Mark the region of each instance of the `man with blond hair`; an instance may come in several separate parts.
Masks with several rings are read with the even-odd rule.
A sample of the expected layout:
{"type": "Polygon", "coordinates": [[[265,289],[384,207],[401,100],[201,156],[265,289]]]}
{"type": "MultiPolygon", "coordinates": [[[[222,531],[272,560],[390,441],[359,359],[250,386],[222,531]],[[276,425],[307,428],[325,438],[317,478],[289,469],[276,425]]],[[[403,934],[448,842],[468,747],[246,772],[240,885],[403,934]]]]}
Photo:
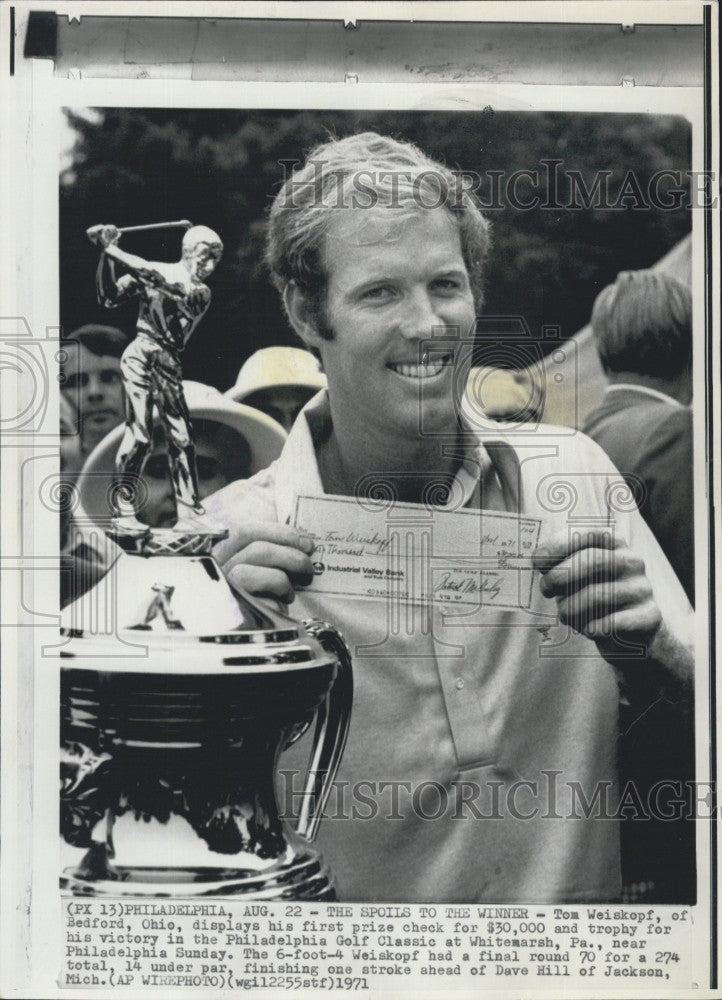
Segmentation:
{"type": "MultiPolygon", "coordinates": [[[[611,505],[619,474],[587,438],[539,430],[532,440],[501,432],[490,439],[469,423],[460,405],[468,374],[476,317],[481,309],[490,227],[461,179],[412,145],[369,132],[323,143],[281,187],[269,215],[267,259],[293,329],[321,362],[329,387],[299,415],[278,462],[258,476],[220,491],[208,501],[208,514],[231,531],[216,552],[229,581],[258,595],[296,604],[298,617],[328,619],[345,635],[354,659],[354,705],[348,742],[336,782],[336,799],[322,825],[318,844],[335,872],[340,898],[350,900],[540,902],[613,899],[620,893],[619,825],[587,808],[605,789],[616,802],[615,744],[621,683],[629,697],[689,697],[692,669],[688,640],[689,608],[677,581],[638,512],[611,505]],[[313,540],[291,525],[298,496],[356,498],[359,514],[380,491],[438,528],[452,530],[462,512],[477,511],[482,532],[491,536],[494,518],[538,520],[541,540],[533,560],[540,574],[528,603],[502,608],[485,599],[462,613],[434,600],[407,598],[407,628],[389,628],[389,595],[347,597],[314,590],[313,540]],[[577,531],[553,487],[574,475],[577,531]],[[625,658],[631,645],[647,652],[642,660],[625,658]]],[[[281,758],[281,772],[293,800],[303,740],[281,758]]],[[[359,530],[352,510],[347,531],[359,530]]]]}

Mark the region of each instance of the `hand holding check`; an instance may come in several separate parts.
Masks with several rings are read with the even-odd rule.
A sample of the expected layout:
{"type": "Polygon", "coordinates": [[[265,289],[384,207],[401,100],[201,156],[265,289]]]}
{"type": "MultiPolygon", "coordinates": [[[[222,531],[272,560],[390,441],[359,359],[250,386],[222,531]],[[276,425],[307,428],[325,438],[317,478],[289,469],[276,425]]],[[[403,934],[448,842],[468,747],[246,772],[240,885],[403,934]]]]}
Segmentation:
{"type": "Polygon", "coordinates": [[[643,560],[629,549],[625,541],[609,531],[594,530],[556,536],[537,548],[533,558],[534,566],[541,573],[540,588],[543,596],[556,599],[560,621],[596,642],[603,655],[611,655],[625,645],[634,644],[651,645],[662,622],[662,617],[646,574],[643,560]]]}
{"type": "MultiPolygon", "coordinates": [[[[541,575],[539,586],[544,597],[556,600],[560,621],[595,642],[599,653],[611,663],[633,669],[641,663],[640,650],[644,650],[646,664],[660,663],[670,675],[687,686],[693,677],[691,652],[672,636],[663,622],[642,558],[628,548],[626,541],[609,531],[593,531],[554,536],[534,550],[531,563],[541,575]]],[[[289,604],[295,599],[295,588],[309,586],[314,580],[314,569],[311,557],[316,543],[307,533],[289,525],[258,521],[240,525],[216,549],[217,558],[230,582],[258,596],[270,596],[289,604]]],[[[358,586],[355,576],[346,575],[345,586],[358,586]]],[[[323,584],[317,576],[313,587],[321,588],[323,584]]]]}
{"type": "Polygon", "coordinates": [[[314,541],[288,525],[263,521],[247,521],[233,529],[229,537],[216,547],[215,554],[224,574],[231,584],[258,596],[271,596],[289,605],[295,598],[294,585],[305,586],[311,582],[314,572],[310,556],[314,548],[314,541]]]}
{"type": "Polygon", "coordinates": [[[556,599],[560,620],[595,642],[599,653],[610,663],[627,669],[630,676],[641,667],[659,666],[668,680],[688,694],[693,680],[693,650],[673,634],[664,622],[642,559],[628,548],[625,540],[608,531],[596,531],[554,537],[537,548],[533,558],[534,565],[541,573],[540,588],[543,596],[556,599]],[[634,655],[635,647],[644,651],[644,659],[634,655]]]}

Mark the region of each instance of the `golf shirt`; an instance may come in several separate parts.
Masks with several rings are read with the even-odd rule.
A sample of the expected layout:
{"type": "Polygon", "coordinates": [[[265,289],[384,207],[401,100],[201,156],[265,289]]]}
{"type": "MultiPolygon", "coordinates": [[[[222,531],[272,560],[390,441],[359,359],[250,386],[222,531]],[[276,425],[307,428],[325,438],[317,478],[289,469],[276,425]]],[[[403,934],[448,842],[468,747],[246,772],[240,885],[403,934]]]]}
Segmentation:
{"type": "MultiPolygon", "coordinates": [[[[528,608],[409,606],[394,618],[385,599],[316,595],[312,589],[299,590],[289,612],[297,619],[319,618],[334,625],[343,635],[353,658],[354,700],[347,744],[316,842],[334,874],[339,900],[397,902],[540,902],[615,899],[621,890],[615,754],[621,675],[598,654],[595,644],[557,622],[556,602],[542,597],[535,574],[528,608]]],[[[479,503],[479,482],[492,476],[501,487],[508,512],[541,520],[539,543],[560,532],[612,528],[642,557],[666,624],[680,639],[691,636],[691,609],[673,571],[629,497],[629,491],[603,452],[579,432],[543,425],[533,431],[477,435],[471,430],[450,503],[468,509],[479,503]]],[[[290,523],[298,495],[324,495],[313,439],[330,421],[327,394],[321,391],[301,412],[277,461],[251,479],[229,485],[206,502],[211,518],[229,527],[248,518],[290,523]]],[[[278,798],[288,811],[298,813],[311,740],[307,734],[279,758],[278,798]]],[[[420,517],[452,517],[443,507],[418,506],[420,517]]],[[[444,562],[443,551],[430,557],[444,562]]]]}

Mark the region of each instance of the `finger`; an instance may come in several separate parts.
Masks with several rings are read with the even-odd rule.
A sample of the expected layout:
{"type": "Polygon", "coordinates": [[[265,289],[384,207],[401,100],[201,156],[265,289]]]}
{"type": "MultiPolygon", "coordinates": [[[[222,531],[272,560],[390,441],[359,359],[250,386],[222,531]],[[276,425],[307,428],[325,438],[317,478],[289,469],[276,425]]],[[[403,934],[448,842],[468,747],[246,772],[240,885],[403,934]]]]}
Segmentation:
{"type": "Polygon", "coordinates": [[[308,555],[294,547],[263,541],[254,541],[240,552],[231,557],[223,566],[223,571],[227,574],[237,565],[245,564],[280,569],[297,585],[308,585],[314,577],[313,565],[308,555]]]}
{"type": "MultiPolygon", "coordinates": [[[[255,541],[264,541],[279,545],[292,546],[310,555],[315,547],[315,541],[307,535],[288,525],[269,521],[253,521],[249,520],[232,528],[228,538],[218,543],[214,549],[214,553],[221,566],[233,556],[255,541]]],[[[206,504],[209,516],[221,526],[227,519],[220,504],[209,500],[206,504]]],[[[220,491],[218,497],[223,496],[220,491]]]]}
{"type": "Polygon", "coordinates": [[[619,610],[610,615],[592,621],[582,630],[585,635],[598,643],[598,647],[602,652],[614,649],[615,643],[641,643],[647,646],[651,643],[662,622],[661,612],[655,601],[653,599],[630,608],[619,610]]]}
{"type": "Polygon", "coordinates": [[[575,552],[587,548],[597,548],[610,550],[620,548],[626,545],[625,540],[610,528],[608,530],[596,529],[584,532],[569,532],[553,536],[537,547],[532,557],[534,567],[543,573],[571,555],[575,552]]]}
{"type": "Polygon", "coordinates": [[[644,561],[634,553],[627,549],[585,549],[578,551],[544,572],[539,582],[540,590],[544,597],[556,597],[569,594],[591,585],[623,579],[635,576],[644,577],[645,567],[644,561]]]}
{"type": "Polygon", "coordinates": [[[234,567],[226,575],[229,583],[234,587],[260,597],[270,596],[287,604],[292,603],[295,599],[294,589],[287,575],[280,570],[272,567],[256,566],[245,564],[239,564],[234,567]]]}
{"type": "Polygon", "coordinates": [[[565,597],[557,598],[557,608],[560,621],[579,632],[585,630],[590,623],[602,620],[620,611],[642,606],[652,599],[651,588],[638,579],[632,579],[621,582],[608,582],[593,584],[565,597]]]}

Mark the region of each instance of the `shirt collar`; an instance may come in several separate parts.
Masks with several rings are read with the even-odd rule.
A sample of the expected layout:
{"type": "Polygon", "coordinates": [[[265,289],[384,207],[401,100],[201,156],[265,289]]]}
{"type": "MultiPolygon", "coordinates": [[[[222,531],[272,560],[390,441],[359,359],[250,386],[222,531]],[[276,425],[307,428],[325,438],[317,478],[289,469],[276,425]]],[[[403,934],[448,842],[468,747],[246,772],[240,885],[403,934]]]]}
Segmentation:
{"type": "Polygon", "coordinates": [[[615,383],[606,387],[605,393],[625,391],[640,393],[658,399],[678,408],[686,408],[682,403],[665,393],[650,387],[628,383],[615,383]]]}
{"type": "MultiPolygon", "coordinates": [[[[306,404],[293,425],[278,462],[278,473],[275,484],[275,499],[279,520],[287,523],[292,519],[298,495],[322,495],[324,491],[319,469],[314,442],[330,430],[330,409],[327,390],[323,389],[306,404]]],[[[483,437],[483,441],[462,411],[461,422],[465,432],[462,436],[463,452],[454,487],[450,492],[454,509],[460,506],[467,506],[474,495],[480,479],[486,474],[494,474],[498,477],[509,512],[519,513],[521,508],[519,461],[514,449],[501,433],[483,437]]]]}
{"type": "Polygon", "coordinates": [[[278,461],[278,473],[275,480],[275,499],[279,520],[287,524],[291,520],[296,504],[296,498],[300,495],[319,495],[324,493],[311,430],[311,423],[326,420],[330,422],[330,412],[326,390],[321,390],[307,403],[299,414],[290,431],[278,461]]]}

